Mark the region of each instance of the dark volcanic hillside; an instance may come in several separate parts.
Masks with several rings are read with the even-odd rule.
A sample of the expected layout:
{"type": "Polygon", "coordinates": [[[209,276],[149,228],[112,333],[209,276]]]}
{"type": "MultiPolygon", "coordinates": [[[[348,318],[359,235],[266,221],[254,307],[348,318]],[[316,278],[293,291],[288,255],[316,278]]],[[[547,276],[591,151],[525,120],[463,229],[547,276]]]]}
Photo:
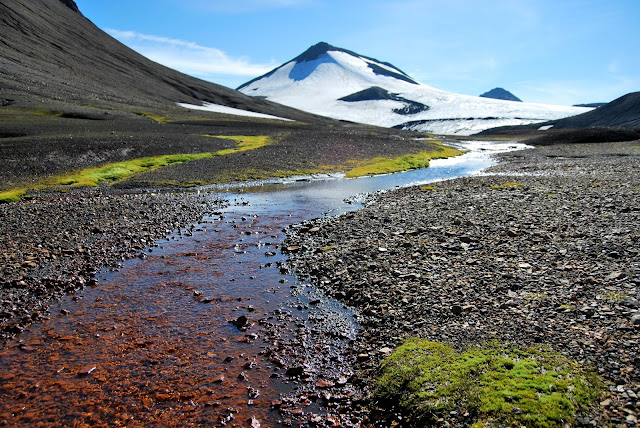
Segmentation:
{"type": "Polygon", "coordinates": [[[621,97],[592,111],[575,116],[547,123],[552,124],[554,129],[575,129],[600,126],[613,127],[640,127],[640,92],[634,92],[621,97]]]}
{"type": "Polygon", "coordinates": [[[135,186],[195,185],[235,179],[301,174],[330,169],[342,170],[353,162],[381,156],[400,155],[425,150],[425,143],[416,141],[413,133],[357,125],[314,115],[258,98],[250,97],[234,90],[188,76],[153,62],[130,49],[103,32],[82,15],[73,0],[0,0],[0,158],[4,162],[0,171],[0,191],[18,191],[46,185],[52,178],[81,169],[154,156],[208,154],[236,147],[236,141],[216,136],[267,136],[274,144],[253,151],[197,160],[181,166],[171,165],[135,178],[135,186]],[[178,106],[177,102],[199,104],[205,102],[291,119],[296,121],[241,116],[188,109],[178,106]]]}
{"type": "Polygon", "coordinates": [[[203,101],[305,121],[324,121],[317,117],[263,100],[250,98],[228,88],[194,78],[155,63],[130,49],[106,34],[81,14],[73,0],[0,0],[0,98],[41,103],[46,100],[103,107],[146,105],[154,106],[172,104],[177,102],[196,103],[203,101]]]}
{"type": "Polygon", "coordinates": [[[549,122],[530,125],[494,128],[482,132],[481,135],[519,135],[528,134],[533,138],[530,142],[537,145],[545,145],[561,143],[584,143],[626,141],[634,140],[640,137],[640,92],[634,92],[623,96],[609,103],[588,112],[575,116],[549,122]]]}

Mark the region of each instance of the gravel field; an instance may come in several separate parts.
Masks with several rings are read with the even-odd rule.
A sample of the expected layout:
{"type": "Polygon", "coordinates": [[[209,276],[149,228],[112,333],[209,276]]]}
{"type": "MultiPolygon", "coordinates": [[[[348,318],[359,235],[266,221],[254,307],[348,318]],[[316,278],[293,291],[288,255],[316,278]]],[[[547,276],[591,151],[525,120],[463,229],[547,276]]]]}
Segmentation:
{"type": "MultiPolygon", "coordinates": [[[[495,339],[517,347],[546,344],[598,372],[604,381],[606,392],[590,414],[581,416],[582,425],[637,426],[640,409],[640,289],[640,175],[639,166],[640,142],[551,146],[500,155],[500,164],[483,175],[377,194],[362,210],[335,218],[321,219],[293,228],[285,246],[301,247],[291,255],[296,273],[359,311],[363,328],[353,351],[359,362],[359,377],[364,380],[371,395],[378,362],[405,339],[417,336],[451,344],[458,348],[495,339]]],[[[453,415],[441,424],[464,425],[471,422],[453,415]]],[[[390,424],[379,416],[377,425],[390,424]]]]}

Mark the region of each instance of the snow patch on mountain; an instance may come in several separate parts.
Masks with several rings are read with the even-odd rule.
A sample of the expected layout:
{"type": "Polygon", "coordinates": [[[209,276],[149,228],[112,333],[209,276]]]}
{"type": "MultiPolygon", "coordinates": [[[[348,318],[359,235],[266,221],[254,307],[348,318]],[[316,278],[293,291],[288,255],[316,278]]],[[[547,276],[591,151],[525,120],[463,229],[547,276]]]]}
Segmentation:
{"type": "Polygon", "coordinates": [[[276,116],[260,113],[244,110],[239,109],[221,105],[204,102],[202,106],[195,105],[186,103],[176,103],[180,106],[188,109],[201,110],[219,113],[242,116],[249,117],[253,117],[271,119],[286,121],[293,121],[293,120],[276,116]]]}
{"type": "Polygon", "coordinates": [[[241,92],[317,114],[338,119],[387,127],[392,127],[444,134],[470,135],[492,127],[538,123],[584,113],[590,109],[574,107],[527,103],[521,103],[455,94],[434,88],[416,81],[392,65],[320,42],[297,58],[238,88],[241,92]]]}

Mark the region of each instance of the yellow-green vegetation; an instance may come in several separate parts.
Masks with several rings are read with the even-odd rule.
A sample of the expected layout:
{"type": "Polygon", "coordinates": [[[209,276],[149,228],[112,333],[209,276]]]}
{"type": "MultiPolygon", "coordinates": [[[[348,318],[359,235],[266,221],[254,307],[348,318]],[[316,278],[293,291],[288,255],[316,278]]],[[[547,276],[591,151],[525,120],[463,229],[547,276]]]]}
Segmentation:
{"type": "Polygon", "coordinates": [[[222,139],[234,140],[238,145],[236,148],[226,149],[216,152],[216,155],[221,156],[234,153],[258,149],[274,142],[273,138],[268,136],[226,136],[205,134],[204,136],[222,139]]]}
{"type": "Polygon", "coordinates": [[[212,137],[230,139],[237,142],[237,147],[213,152],[190,154],[175,154],[138,158],[120,162],[107,164],[99,167],[88,168],[70,173],[52,177],[45,180],[39,185],[27,188],[14,189],[0,193],[0,202],[14,202],[19,200],[25,193],[31,189],[35,190],[49,187],[72,186],[86,186],[93,187],[97,186],[102,182],[112,183],[129,178],[136,174],[166,166],[201,159],[227,155],[244,151],[257,149],[273,142],[272,138],[268,136],[218,136],[208,135],[212,137]]]}
{"type": "Polygon", "coordinates": [[[436,142],[429,142],[438,146],[435,150],[428,152],[422,152],[415,154],[410,154],[394,158],[380,157],[372,159],[368,161],[360,162],[360,166],[353,168],[344,175],[349,178],[386,174],[428,167],[431,159],[441,159],[461,155],[463,152],[436,142]]]}
{"type": "Polygon", "coordinates": [[[509,190],[518,189],[524,186],[523,185],[523,184],[515,182],[508,182],[500,185],[497,185],[491,186],[491,189],[498,190],[509,190]]]}
{"type": "Polygon", "coordinates": [[[8,191],[2,192],[0,192],[0,203],[15,202],[19,201],[22,197],[27,191],[29,189],[25,188],[21,188],[17,189],[13,189],[8,191]]]}
{"type": "Polygon", "coordinates": [[[436,187],[434,186],[422,186],[419,188],[423,191],[432,191],[436,189],[436,187]]]}
{"type": "Polygon", "coordinates": [[[163,116],[148,112],[136,112],[135,114],[148,118],[160,123],[166,123],[168,120],[168,118],[163,116]]]}
{"type": "Polygon", "coordinates": [[[42,109],[43,110],[29,110],[29,113],[35,114],[41,116],[58,117],[62,117],[63,113],[63,112],[59,111],[55,111],[42,109]]]}
{"type": "Polygon", "coordinates": [[[463,352],[456,352],[452,347],[422,339],[410,339],[381,363],[381,374],[377,382],[377,395],[381,403],[388,403],[399,408],[405,415],[409,426],[430,426],[440,418],[447,418],[452,410],[461,415],[468,414],[470,424],[474,422],[479,426],[526,426],[546,427],[571,425],[580,413],[584,413],[599,396],[602,387],[598,376],[569,359],[545,347],[533,347],[522,350],[510,348],[494,343],[480,347],[471,347],[463,352]]]}
{"type": "Polygon", "coordinates": [[[630,298],[630,296],[626,294],[618,292],[611,292],[613,291],[605,293],[604,298],[606,300],[610,302],[620,302],[626,300],[630,298]]]}

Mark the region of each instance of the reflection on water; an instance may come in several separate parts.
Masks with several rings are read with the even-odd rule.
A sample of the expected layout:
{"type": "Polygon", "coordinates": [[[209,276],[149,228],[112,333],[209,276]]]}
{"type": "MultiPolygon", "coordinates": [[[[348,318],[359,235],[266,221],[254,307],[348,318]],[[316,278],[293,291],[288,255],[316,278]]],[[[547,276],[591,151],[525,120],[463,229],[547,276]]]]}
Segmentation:
{"type": "MultiPolygon", "coordinates": [[[[275,426],[281,418],[271,402],[292,389],[285,371],[296,364],[314,365],[313,361],[300,362],[300,355],[286,355],[282,342],[302,340],[296,334],[302,327],[301,323],[322,324],[341,332],[331,341],[314,342],[313,336],[300,346],[336,356],[345,342],[354,338],[358,328],[350,311],[328,298],[317,299],[318,292],[311,290],[312,298],[301,292],[292,297],[291,286],[304,290],[286,271],[286,260],[279,248],[286,226],[319,216],[341,213],[358,207],[356,195],[472,174],[491,165],[491,160],[480,150],[454,159],[433,161],[431,168],[392,175],[347,180],[334,177],[321,180],[264,183],[257,187],[241,187],[225,193],[232,206],[147,250],[142,258],[127,261],[120,270],[100,272],[97,287],[89,288],[54,305],[50,319],[25,332],[18,341],[0,351],[0,424],[30,426],[39,424],[80,426],[84,424],[150,426],[203,425],[207,424],[237,426],[275,426]]],[[[323,411],[311,400],[304,404],[306,413],[323,411]]]]}

